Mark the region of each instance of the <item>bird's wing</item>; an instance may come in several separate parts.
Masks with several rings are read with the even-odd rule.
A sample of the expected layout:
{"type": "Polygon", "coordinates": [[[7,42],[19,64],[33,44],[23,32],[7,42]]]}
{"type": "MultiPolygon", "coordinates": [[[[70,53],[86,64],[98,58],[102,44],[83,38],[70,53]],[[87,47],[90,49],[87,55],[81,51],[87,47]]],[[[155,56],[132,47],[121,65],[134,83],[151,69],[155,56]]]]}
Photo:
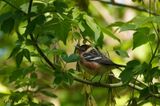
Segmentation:
{"type": "Polygon", "coordinates": [[[102,65],[117,65],[114,63],[108,58],[104,55],[98,51],[94,49],[92,49],[92,50],[88,52],[83,54],[84,58],[85,58],[85,60],[89,61],[96,62],[102,65]]]}

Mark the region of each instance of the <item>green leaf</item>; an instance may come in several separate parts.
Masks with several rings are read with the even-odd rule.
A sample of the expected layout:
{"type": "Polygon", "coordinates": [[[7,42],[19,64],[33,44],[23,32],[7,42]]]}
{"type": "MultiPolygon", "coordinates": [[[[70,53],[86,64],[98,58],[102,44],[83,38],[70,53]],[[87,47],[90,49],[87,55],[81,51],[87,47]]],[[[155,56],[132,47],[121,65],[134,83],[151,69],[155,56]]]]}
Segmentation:
{"type": "Polygon", "coordinates": [[[75,62],[79,60],[79,56],[75,54],[72,54],[68,56],[67,54],[63,54],[62,57],[63,60],[68,63],[75,62]]]}
{"type": "Polygon", "coordinates": [[[32,81],[35,81],[37,79],[37,75],[34,71],[33,74],[32,72],[30,77],[32,81]]]}
{"type": "Polygon", "coordinates": [[[95,35],[94,31],[90,28],[90,25],[89,27],[85,20],[83,20],[78,24],[81,31],[82,35],[84,38],[88,37],[92,40],[95,40],[95,35]]]}
{"type": "Polygon", "coordinates": [[[18,53],[21,48],[21,45],[16,45],[16,48],[15,46],[11,53],[9,57],[7,58],[10,58],[14,56],[18,53]]]}
{"type": "Polygon", "coordinates": [[[45,20],[46,22],[46,17],[44,15],[41,15],[37,16],[33,21],[32,19],[32,23],[35,23],[36,25],[40,25],[44,24],[45,20]]]}
{"type": "Polygon", "coordinates": [[[36,24],[34,22],[30,22],[27,26],[25,31],[24,36],[28,36],[27,35],[32,33],[34,31],[36,24]]]}
{"type": "Polygon", "coordinates": [[[136,65],[132,71],[134,74],[141,74],[145,73],[146,69],[150,69],[149,68],[148,64],[144,62],[143,64],[136,65]]]}
{"type": "Polygon", "coordinates": [[[97,41],[96,42],[96,48],[98,45],[101,49],[103,45],[103,42],[104,36],[102,32],[101,33],[97,41]]]}
{"type": "Polygon", "coordinates": [[[115,22],[107,26],[110,27],[118,27],[116,26],[120,27],[126,23],[122,22],[115,22]]]}
{"type": "Polygon", "coordinates": [[[121,72],[120,77],[123,83],[129,83],[132,79],[134,75],[133,71],[135,67],[139,65],[141,63],[137,60],[133,60],[128,62],[126,67],[124,71],[121,72]]]}
{"type": "Polygon", "coordinates": [[[65,51],[61,49],[53,49],[52,52],[55,56],[56,55],[65,54],[65,51]]]}
{"type": "Polygon", "coordinates": [[[57,96],[53,93],[51,92],[53,91],[47,91],[44,90],[40,91],[40,92],[47,96],[55,98],[57,98],[57,96]]]}
{"type": "Polygon", "coordinates": [[[148,38],[149,41],[154,42],[156,37],[157,36],[153,33],[149,35],[148,38]]]}
{"type": "MultiPolygon", "coordinates": [[[[83,15],[84,20],[85,20],[87,25],[92,29],[93,32],[94,30],[94,34],[95,38],[94,41],[97,41],[101,34],[100,28],[98,26],[93,19],[92,17],[91,19],[91,17],[87,15],[83,15]]],[[[87,30],[87,29],[86,28],[86,30],[87,30]]]]}
{"type": "Polygon", "coordinates": [[[145,81],[148,82],[152,82],[152,81],[154,77],[159,76],[158,73],[159,71],[160,73],[159,67],[155,67],[151,69],[151,67],[147,68],[146,72],[142,74],[144,74],[145,81]]]}
{"type": "Polygon", "coordinates": [[[33,33],[34,29],[35,31],[36,25],[40,25],[44,24],[44,23],[46,19],[44,15],[40,15],[38,16],[29,23],[26,28],[24,35],[27,36],[29,34],[33,33]]]}
{"type": "Polygon", "coordinates": [[[136,29],[136,25],[130,23],[126,23],[120,27],[120,31],[122,31],[135,30],[136,29]]]}
{"type": "Polygon", "coordinates": [[[140,91],[140,95],[139,98],[142,99],[143,99],[149,96],[150,92],[149,88],[148,87],[144,88],[144,89],[140,91]]]}
{"type": "Polygon", "coordinates": [[[22,76],[23,72],[22,74],[21,69],[16,69],[18,70],[14,70],[9,77],[9,82],[11,82],[15,81],[22,76]]]}
{"type": "Polygon", "coordinates": [[[63,76],[61,75],[56,75],[56,78],[54,80],[54,84],[55,84],[59,85],[63,80],[63,76]]]}
{"type": "Polygon", "coordinates": [[[64,9],[68,7],[67,6],[66,3],[65,3],[61,1],[57,1],[59,0],[55,1],[53,2],[55,3],[53,3],[55,7],[55,10],[60,13],[62,13],[66,10],[64,9]]]}
{"type": "Polygon", "coordinates": [[[26,93],[17,91],[15,92],[13,92],[9,98],[9,99],[15,101],[13,102],[17,102],[22,99],[23,96],[28,95],[26,93]]]}
{"type": "Polygon", "coordinates": [[[112,38],[120,42],[120,39],[118,37],[117,38],[115,34],[113,34],[113,33],[110,29],[106,28],[102,28],[101,26],[102,31],[112,38]]]}
{"type": "Polygon", "coordinates": [[[26,67],[22,70],[23,77],[24,77],[29,73],[33,72],[36,68],[35,69],[34,65],[30,65],[32,66],[26,67]]]}
{"type": "Polygon", "coordinates": [[[121,73],[119,77],[121,78],[121,79],[123,83],[128,83],[132,80],[133,76],[133,72],[132,74],[131,70],[126,69],[122,72],[121,73]]]}
{"type": "Polygon", "coordinates": [[[17,67],[19,67],[23,59],[23,55],[24,56],[22,51],[20,52],[16,55],[16,61],[17,67]]]}
{"type": "Polygon", "coordinates": [[[23,49],[22,53],[23,51],[23,56],[30,62],[31,62],[30,55],[30,53],[28,49],[23,49]]]}
{"type": "Polygon", "coordinates": [[[149,35],[150,29],[145,27],[146,28],[141,28],[137,29],[137,30],[133,35],[133,49],[135,49],[135,48],[140,46],[148,42],[149,40],[148,41],[148,36],[146,35],[149,35]]]}
{"type": "Polygon", "coordinates": [[[44,24],[42,28],[43,28],[43,31],[39,34],[44,34],[48,35],[46,34],[52,35],[59,40],[63,41],[64,44],[66,44],[66,39],[67,41],[68,34],[71,28],[71,22],[67,19],[61,20],[63,19],[57,18],[56,17],[54,18],[50,21],[48,21],[48,22],[44,24]]]}
{"type": "Polygon", "coordinates": [[[128,53],[126,51],[118,49],[119,50],[115,50],[115,51],[119,56],[124,57],[129,57],[128,53]]]}
{"type": "Polygon", "coordinates": [[[25,43],[27,46],[32,45],[33,45],[33,41],[29,39],[27,39],[26,38],[25,43]]]}
{"type": "Polygon", "coordinates": [[[3,23],[1,25],[1,30],[5,33],[9,33],[13,30],[15,22],[15,20],[11,17],[3,21],[3,23]]]}

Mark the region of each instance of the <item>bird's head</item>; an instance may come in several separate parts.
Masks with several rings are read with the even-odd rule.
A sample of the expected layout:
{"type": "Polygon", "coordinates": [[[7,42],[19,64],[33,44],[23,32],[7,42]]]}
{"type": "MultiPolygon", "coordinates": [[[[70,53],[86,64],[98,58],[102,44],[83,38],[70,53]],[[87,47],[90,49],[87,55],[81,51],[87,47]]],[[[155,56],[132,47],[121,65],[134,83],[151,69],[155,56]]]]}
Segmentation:
{"type": "Polygon", "coordinates": [[[76,48],[79,53],[85,52],[92,46],[88,45],[83,45],[79,46],[81,45],[76,45],[76,48]]]}

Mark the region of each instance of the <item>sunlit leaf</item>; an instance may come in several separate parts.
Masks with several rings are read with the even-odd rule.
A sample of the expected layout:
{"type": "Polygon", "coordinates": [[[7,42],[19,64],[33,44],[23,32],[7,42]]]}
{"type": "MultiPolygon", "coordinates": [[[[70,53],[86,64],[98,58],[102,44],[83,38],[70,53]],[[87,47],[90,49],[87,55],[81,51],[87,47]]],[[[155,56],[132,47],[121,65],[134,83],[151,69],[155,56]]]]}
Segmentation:
{"type": "Polygon", "coordinates": [[[110,29],[105,28],[101,28],[104,33],[105,33],[112,38],[120,42],[120,39],[117,37],[116,36],[110,29]]]}
{"type": "Polygon", "coordinates": [[[102,32],[101,33],[97,41],[96,42],[96,46],[98,46],[102,48],[104,41],[103,43],[104,36],[102,32]]]}
{"type": "Polygon", "coordinates": [[[124,57],[129,57],[128,53],[126,51],[118,49],[119,50],[115,50],[115,51],[119,56],[124,57]]]}
{"type": "Polygon", "coordinates": [[[149,40],[148,41],[148,36],[146,35],[149,35],[150,29],[145,27],[146,28],[142,28],[138,29],[137,30],[133,35],[133,49],[135,49],[135,48],[140,46],[148,42],[149,40]]]}

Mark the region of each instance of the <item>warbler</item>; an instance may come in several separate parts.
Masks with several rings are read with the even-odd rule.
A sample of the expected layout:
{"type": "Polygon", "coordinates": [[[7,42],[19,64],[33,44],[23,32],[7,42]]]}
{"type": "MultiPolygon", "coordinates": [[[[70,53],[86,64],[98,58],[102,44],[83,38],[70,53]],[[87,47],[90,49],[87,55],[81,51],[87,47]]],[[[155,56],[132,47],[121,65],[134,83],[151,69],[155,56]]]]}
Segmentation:
{"type": "Polygon", "coordinates": [[[85,45],[78,46],[77,44],[76,49],[80,57],[80,65],[84,70],[93,75],[102,75],[107,72],[109,73],[111,69],[122,67],[125,67],[125,65],[123,65],[117,64],[113,62],[103,54],[97,49],[93,47],[90,45],[85,44],[85,45]]]}

